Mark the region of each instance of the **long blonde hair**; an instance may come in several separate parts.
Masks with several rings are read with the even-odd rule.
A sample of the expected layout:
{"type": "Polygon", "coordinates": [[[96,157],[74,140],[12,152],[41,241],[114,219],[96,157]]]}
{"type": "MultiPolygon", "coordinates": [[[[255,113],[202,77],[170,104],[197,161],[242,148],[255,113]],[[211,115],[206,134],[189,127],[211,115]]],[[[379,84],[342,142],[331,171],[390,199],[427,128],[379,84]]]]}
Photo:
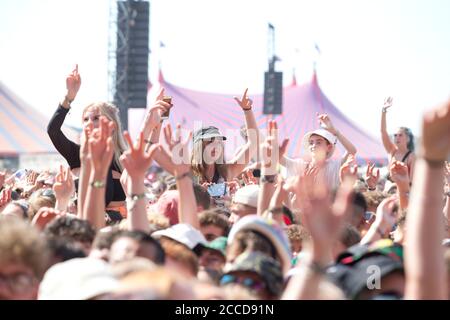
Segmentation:
{"type": "MultiPolygon", "coordinates": [[[[194,176],[199,177],[200,181],[198,182],[207,181],[206,173],[206,167],[207,165],[204,160],[203,155],[204,150],[203,145],[203,141],[204,140],[200,139],[193,143],[193,148],[191,158],[191,166],[194,176]]],[[[226,178],[226,165],[224,161],[225,158],[223,149],[221,159],[218,159],[215,164],[215,168],[219,173],[222,177],[226,178]]]]}
{"type": "Polygon", "coordinates": [[[119,159],[122,153],[127,149],[127,145],[123,137],[122,132],[122,128],[119,116],[119,109],[113,104],[105,102],[94,102],[85,107],[83,111],[83,118],[85,113],[89,109],[98,109],[101,115],[106,117],[108,120],[113,121],[115,125],[115,129],[112,136],[113,140],[114,148],[114,157],[113,161],[120,170],[120,171],[124,171],[119,159]]]}

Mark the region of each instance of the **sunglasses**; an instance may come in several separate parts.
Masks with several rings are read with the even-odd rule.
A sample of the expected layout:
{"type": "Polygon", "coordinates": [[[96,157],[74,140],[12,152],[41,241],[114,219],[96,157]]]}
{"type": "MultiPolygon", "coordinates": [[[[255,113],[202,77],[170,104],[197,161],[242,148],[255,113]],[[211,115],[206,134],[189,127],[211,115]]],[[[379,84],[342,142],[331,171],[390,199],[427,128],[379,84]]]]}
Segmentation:
{"type": "Polygon", "coordinates": [[[253,278],[245,277],[238,277],[234,275],[227,274],[221,277],[220,285],[235,284],[240,284],[252,290],[258,291],[266,288],[266,284],[264,282],[252,279],[253,278]]]}

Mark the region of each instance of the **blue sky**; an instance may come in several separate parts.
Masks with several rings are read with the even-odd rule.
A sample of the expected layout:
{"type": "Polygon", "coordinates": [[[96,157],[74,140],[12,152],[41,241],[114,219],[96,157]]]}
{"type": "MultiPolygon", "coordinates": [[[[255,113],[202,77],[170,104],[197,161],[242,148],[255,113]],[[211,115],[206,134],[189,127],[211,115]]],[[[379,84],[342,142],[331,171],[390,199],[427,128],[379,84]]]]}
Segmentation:
{"type": "MultiPolygon", "coordinates": [[[[420,116],[424,110],[450,97],[450,0],[391,0],[387,1],[351,0],[338,1],[326,0],[302,1],[272,0],[252,1],[184,0],[155,0],[151,2],[150,35],[151,46],[150,75],[155,80],[159,60],[162,65],[166,80],[180,86],[200,90],[229,93],[238,93],[248,86],[251,94],[263,91],[263,74],[267,67],[267,23],[271,22],[276,27],[276,53],[282,60],[276,67],[285,74],[285,84],[289,84],[294,67],[299,82],[306,81],[311,77],[313,61],[318,58],[317,70],[320,85],[329,98],[349,117],[378,137],[380,111],[385,95],[394,95],[394,106],[389,114],[388,123],[390,131],[402,125],[411,127],[415,133],[419,132],[420,116]],[[318,57],[314,48],[316,42],[322,52],[318,57]],[[165,42],[166,48],[159,48],[159,41],[165,42]]],[[[64,94],[65,77],[75,63],[79,64],[82,77],[82,88],[68,120],[73,125],[79,124],[80,111],[88,102],[108,99],[107,84],[109,7],[113,0],[0,0],[0,80],[26,101],[49,117],[64,94]]]]}

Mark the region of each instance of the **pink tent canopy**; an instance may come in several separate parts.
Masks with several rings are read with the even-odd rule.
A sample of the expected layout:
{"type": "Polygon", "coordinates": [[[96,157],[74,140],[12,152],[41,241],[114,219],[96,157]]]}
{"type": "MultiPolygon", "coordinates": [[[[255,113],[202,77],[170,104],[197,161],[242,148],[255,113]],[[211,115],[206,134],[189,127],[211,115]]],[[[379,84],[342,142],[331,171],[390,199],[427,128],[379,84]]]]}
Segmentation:
{"type": "MultiPolygon", "coordinates": [[[[49,119],[38,112],[22,100],[4,85],[0,81],[0,155],[5,156],[16,156],[20,154],[30,153],[34,154],[43,153],[53,153],[57,152],[53,146],[47,134],[46,129],[49,119]]],[[[76,135],[75,131],[65,127],[64,131],[70,134],[71,137],[76,135]]]]}
{"type": "MultiPolygon", "coordinates": [[[[328,113],[336,127],[348,138],[353,142],[357,149],[357,159],[360,164],[364,164],[370,161],[380,164],[387,164],[386,153],[380,141],[367,133],[358,126],[345,115],[328,99],[319,86],[315,72],[310,82],[298,86],[295,81],[283,89],[283,115],[269,116],[262,114],[263,106],[263,95],[250,95],[254,103],[254,110],[259,129],[265,129],[268,119],[276,119],[279,125],[281,138],[289,138],[288,155],[292,157],[304,157],[304,151],[302,147],[302,138],[306,132],[320,128],[315,113],[328,113]]],[[[217,126],[226,137],[228,132],[236,132],[244,122],[244,116],[242,111],[233,99],[233,96],[239,96],[243,94],[219,94],[197,91],[179,87],[166,81],[160,71],[158,84],[152,86],[150,95],[154,96],[162,85],[165,89],[165,94],[173,97],[174,107],[171,112],[170,119],[172,126],[180,122],[184,128],[192,130],[199,127],[199,121],[203,126],[212,125],[217,126]]],[[[234,148],[243,143],[236,133],[232,139],[226,142],[234,148]]],[[[342,145],[338,143],[334,157],[341,157],[345,151],[342,145]]]]}

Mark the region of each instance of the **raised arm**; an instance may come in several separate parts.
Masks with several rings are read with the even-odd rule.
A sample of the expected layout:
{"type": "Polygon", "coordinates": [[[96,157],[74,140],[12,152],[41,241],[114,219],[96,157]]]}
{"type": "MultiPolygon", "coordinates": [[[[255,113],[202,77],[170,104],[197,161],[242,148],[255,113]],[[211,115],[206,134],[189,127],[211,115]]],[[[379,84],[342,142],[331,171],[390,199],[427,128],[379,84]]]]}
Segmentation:
{"type": "Polygon", "coordinates": [[[406,228],[405,265],[406,280],[405,293],[405,299],[448,299],[447,284],[447,271],[445,266],[443,242],[444,234],[442,211],[442,197],[444,170],[444,164],[450,152],[450,133],[449,129],[450,119],[450,99],[443,106],[428,112],[423,116],[420,158],[416,159],[414,179],[406,223],[406,228]]]}
{"type": "Polygon", "coordinates": [[[352,201],[352,188],[354,181],[350,178],[342,183],[338,191],[334,205],[331,201],[331,193],[325,189],[321,190],[321,186],[316,184],[314,188],[308,190],[309,195],[306,200],[307,204],[304,211],[304,223],[311,235],[311,242],[310,254],[307,261],[299,266],[303,270],[291,278],[281,299],[317,300],[320,296],[319,289],[319,284],[324,276],[326,267],[332,262],[332,248],[335,242],[337,241],[345,223],[351,213],[352,201]]]}
{"type": "Polygon", "coordinates": [[[246,144],[235,156],[235,157],[228,162],[227,171],[227,180],[231,180],[235,178],[243,171],[250,161],[254,155],[258,156],[259,148],[259,131],[257,127],[256,121],[252,110],[252,106],[253,102],[247,95],[248,88],[246,89],[241,99],[234,97],[235,100],[242,109],[244,113],[248,140],[246,144]]]}
{"type": "Polygon", "coordinates": [[[278,133],[276,121],[269,121],[268,125],[269,131],[264,142],[262,144],[260,148],[261,152],[261,174],[259,194],[258,199],[257,214],[262,215],[268,209],[272,197],[276,189],[275,185],[276,181],[278,161],[278,133]]]}
{"type": "Polygon", "coordinates": [[[145,175],[153,160],[152,156],[156,149],[160,148],[159,144],[152,145],[148,151],[145,151],[144,133],[141,131],[140,136],[134,145],[128,132],[124,132],[124,136],[130,147],[130,148],[121,155],[120,160],[125,170],[128,179],[126,192],[127,194],[127,198],[128,226],[130,230],[136,230],[146,232],[150,232],[150,227],[146,212],[146,203],[144,179],[145,175]]]}
{"type": "Polygon", "coordinates": [[[64,121],[66,116],[69,111],[71,102],[74,100],[81,85],[81,78],[78,72],[78,65],[66,79],[66,85],[67,91],[63,100],[59,105],[53,116],[47,126],[47,132],[53,144],[57,150],[68,162],[71,168],[75,168],[79,166],[79,146],[65,136],[61,130],[64,121]]]}
{"type": "Polygon", "coordinates": [[[392,142],[389,137],[389,135],[387,131],[386,119],[386,115],[387,111],[392,105],[392,97],[389,97],[385,99],[384,106],[382,109],[381,120],[381,136],[384,147],[386,151],[389,155],[391,155],[396,151],[396,147],[392,142]]]}
{"type": "Polygon", "coordinates": [[[112,138],[112,133],[114,129],[114,123],[101,116],[100,119],[100,126],[98,129],[94,129],[88,141],[89,152],[89,156],[91,163],[91,168],[90,181],[87,189],[85,201],[83,208],[83,216],[92,224],[94,228],[99,229],[105,226],[105,189],[109,167],[113,157],[114,149],[112,138]]]}
{"type": "Polygon", "coordinates": [[[337,140],[343,145],[346,151],[346,153],[343,158],[343,162],[347,159],[348,155],[355,155],[357,151],[356,147],[338,130],[335,128],[330,118],[327,114],[318,114],[317,116],[320,124],[331,133],[336,136],[337,140]]]}
{"type": "Polygon", "coordinates": [[[189,133],[187,138],[183,142],[181,139],[181,128],[179,124],[176,131],[175,138],[173,138],[170,123],[164,129],[164,136],[171,153],[169,158],[174,168],[176,183],[179,194],[179,203],[178,214],[179,222],[189,224],[195,228],[200,230],[200,225],[197,213],[197,204],[194,192],[190,163],[189,158],[188,145],[192,137],[192,132],[189,133]]]}
{"type": "MultiPolygon", "coordinates": [[[[174,105],[167,102],[163,101],[165,89],[161,88],[155,101],[152,107],[148,109],[145,119],[142,126],[142,132],[143,132],[146,145],[146,150],[148,150],[151,145],[159,143],[160,136],[162,125],[162,113],[168,111],[174,105]]],[[[174,168],[171,163],[169,157],[163,148],[156,148],[153,154],[153,158],[163,169],[172,174],[174,174],[174,168]]]]}

